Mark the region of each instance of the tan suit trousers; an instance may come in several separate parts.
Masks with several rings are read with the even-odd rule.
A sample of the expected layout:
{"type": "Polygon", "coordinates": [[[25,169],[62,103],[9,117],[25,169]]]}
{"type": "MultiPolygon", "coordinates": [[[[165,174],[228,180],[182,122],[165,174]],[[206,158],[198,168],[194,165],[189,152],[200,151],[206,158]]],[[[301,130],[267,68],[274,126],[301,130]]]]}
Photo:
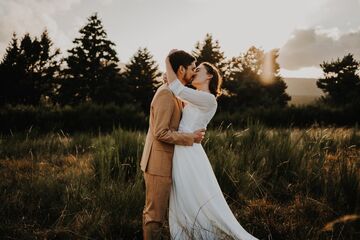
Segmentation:
{"type": "Polygon", "coordinates": [[[143,212],[143,231],[145,240],[156,239],[160,239],[162,226],[165,221],[167,214],[170,194],[172,182],[171,176],[160,176],[149,174],[145,172],[144,177],[146,188],[146,197],[145,206],[143,212]]]}

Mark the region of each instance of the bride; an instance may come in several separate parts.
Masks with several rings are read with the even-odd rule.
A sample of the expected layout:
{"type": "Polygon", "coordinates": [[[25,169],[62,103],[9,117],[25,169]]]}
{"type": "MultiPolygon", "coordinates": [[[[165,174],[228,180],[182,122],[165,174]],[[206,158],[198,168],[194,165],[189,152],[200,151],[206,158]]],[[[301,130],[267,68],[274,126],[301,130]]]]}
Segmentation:
{"type": "MultiPolygon", "coordinates": [[[[185,146],[175,145],[173,160],[172,175],[173,184],[170,195],[169,210],[169,222],[171,237],[173,239],[217,239],[227,236],[235,239],[248,240],[258,239],[247,232],[238,222],[231,211],[223,195],[209,161],[207,156],[201,144],[195,144],[192,146],[185,146]]],[[[179,131],[184,132],[192,132],[197,129],[205,128],[216,112],[217,106],[216,98],[220,93],[222,80],[217,69],[209,63],[205,62],[201,63],[196,69],[196,74],[191,84],[198,90],[196,90],[186,87],[177,79],[177,76],[173,70],[168,56],[166,59],[166,69],[167,81],[172,92],[187,105],[183,109],[182,118],[179,127],[179,131]]],[[[169,55],[173,52],[177,50],[172,50],[169,55]]]]}

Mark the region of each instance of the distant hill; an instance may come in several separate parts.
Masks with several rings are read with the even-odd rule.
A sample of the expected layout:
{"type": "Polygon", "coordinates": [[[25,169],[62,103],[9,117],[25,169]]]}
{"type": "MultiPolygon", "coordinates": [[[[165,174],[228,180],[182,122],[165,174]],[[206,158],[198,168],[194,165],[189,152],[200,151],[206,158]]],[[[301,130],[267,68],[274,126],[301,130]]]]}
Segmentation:
{"type": "Polygon", "coordinates": [[[316,83],[317,79],[313,78],[288,78],[284,77],[284,80],[288,87],[286,91],[292,98],[289,104],[300,105],[304,105],[309,104],[313,102],[320,97],[323,96],[323,92],[316,86],[316,83]]]}

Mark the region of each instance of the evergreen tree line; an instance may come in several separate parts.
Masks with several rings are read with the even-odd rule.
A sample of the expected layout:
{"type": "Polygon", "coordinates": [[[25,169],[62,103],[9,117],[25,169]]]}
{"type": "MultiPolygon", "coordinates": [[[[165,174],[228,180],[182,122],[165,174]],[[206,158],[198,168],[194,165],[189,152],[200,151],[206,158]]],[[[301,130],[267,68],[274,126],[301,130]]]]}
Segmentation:
{"type": "Polygon", "coordinates": [[[100,105],[113,103],[120,106],[127,105],[134,105],[147,112],[149,104],[154,93],[159,84],[159,78],[161,74],[156,63],[147,48],[140,48],[125,67],[125,71],[120,71],[118,57],[114,48],[115,44],[108,39],[100,18],[95,14],[88,18],[88,23],[79,31],[80,36],[73,41],[74,47],[69,50],[66,57],[61,58],[60,49],[55,49],[47,31],[44,31],[40,39],[34,38],[27,34],[19,40],[15,33],[0,64],[0,105],[43,105],[76,106],[91,103],[100,105]]]}
{"type": "MultiPolygon", "coordinates": [[[[109,40],[101,20],[96,13],[89,17],[86,25],[79,30],[80,36],[73,41],[74,47],[69,50],[66,57],[61,57],[60,49],[54,47],[47,31],[44,31],[40,38],[33,38],[27,33],[19,40],[15,33],[0,63],[0,105],[17,105],[78,106],[82,104],[93,104],[100,105],[113,104],[123,107],[129,106],[143,112],[148,113],[151,100],[154,93],[161,84],[161,73],[155,60],[147,48],[139,48],[124,69],[119,69],[119,60],[114,49],[115,44],[109,40]]],[[[211,34],[207,34],[202,42],[197,42],[192,53],[197,59],[199,63],[206,61],[215,65],[220,71],[224,79],[223,88],[223,94],[219,99],[219,111],[224,112],[237,112],[252,108],[266,108],[270,107],[285,108],[291,98],[285,91],[287,87],[279,72],[280,67],[277,61],[279,54],[278,48],[265,53],[261,48],[252,47],[238,56],[227,59],[224,55],[218,41],[213,39],[211,34]]],[[[338,107],[358,105],[360,93],[360,81],[359,76],[360,64],[351,53],[340,59],[320,64],[324,72],[324,77],[317,80],[317,86],[324,91],[325,95],[322,100],[325,105],[338,107]]]]}

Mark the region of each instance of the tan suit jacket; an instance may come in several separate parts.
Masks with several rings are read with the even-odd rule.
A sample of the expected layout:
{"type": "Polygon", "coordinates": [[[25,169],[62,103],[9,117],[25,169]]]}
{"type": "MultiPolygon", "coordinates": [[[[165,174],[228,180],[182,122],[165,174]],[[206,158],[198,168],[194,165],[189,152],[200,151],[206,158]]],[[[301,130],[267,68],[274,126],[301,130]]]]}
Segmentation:
{"type": "Polygon", "coordinates": [[[148,132],[146,138],[143,152],[140,165],[142,170],[147,173],[160,176],[171,176],[172,170],[172,161],[174,150],[174,145],[180,145],[191,146],[194,142],[193,135],[190,133],[183,133],[177,132],[181,118],[182,106],[181,101],[176,98],[168,87],[165,84],[159,87],[153,98],[150,109],[149,126],[148,132]]]}

